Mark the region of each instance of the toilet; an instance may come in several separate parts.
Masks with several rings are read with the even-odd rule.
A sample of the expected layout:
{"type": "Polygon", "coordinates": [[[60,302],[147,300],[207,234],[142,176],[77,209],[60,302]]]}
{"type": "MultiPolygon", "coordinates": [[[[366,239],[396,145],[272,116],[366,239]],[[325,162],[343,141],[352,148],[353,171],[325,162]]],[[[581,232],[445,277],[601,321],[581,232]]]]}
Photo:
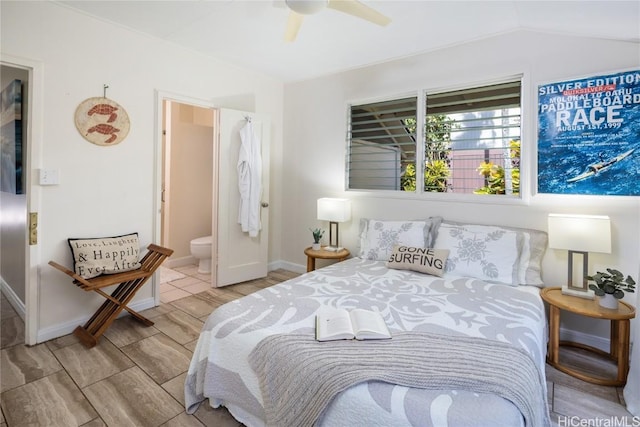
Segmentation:
{"type": "Polygon", "coordinates": [[[211,273],[212,242],[212,236],[205,236],[207,237],[202,237],[191,240],[190,245],[191,252],[192,256],[198,260],[198,273],[205,274],[211,273]]]}

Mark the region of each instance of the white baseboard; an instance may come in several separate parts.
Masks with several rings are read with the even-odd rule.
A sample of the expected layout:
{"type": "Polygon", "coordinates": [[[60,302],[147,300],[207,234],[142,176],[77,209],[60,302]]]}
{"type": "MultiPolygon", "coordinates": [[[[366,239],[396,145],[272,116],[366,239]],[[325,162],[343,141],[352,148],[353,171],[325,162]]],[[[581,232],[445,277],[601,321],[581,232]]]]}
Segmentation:
{"type": "Polygon", "coordinates": [[[26,311],[25,303],[21,301],[14,291],[2,277],[0,277],[0,287],[1,291],[5,296],[11,305],[22,320],[25,321],[26,311]]]}
{"type": "MultiPolygon", "coordinates": [[[[41,329],[38,331],[36,341],[40,343],[67,335],[73,332],[73,331],[77,326],[85,324],[89,320],[91,316],[85,316],[87,317],[78,318],[64,323],[41,329]]],[[[154,307],[155,303],[153,298],[148,298],[128,305],[132,309],[136,311],[141,311],[154,307]]],[[[123,310],[119,317],[123,316],[128,314],[127,310],[123,310]]]]}
{"type": "Polygon", "coordinates": [[[285,261],[279,260],[281,261],[275,261],[268,264],[268,271],[271,271],[279,269],[283,269],[301,274],[306,273],[306,266],[285,261]]]}
{"type": "Polygon", "coordinates": [[[604,351],[609,351],[610,347],[610,340],[607,338],[598,336],[563,328],[560,328],[560,341],[571,341],[576,342],[594,347],[604,351]]]}

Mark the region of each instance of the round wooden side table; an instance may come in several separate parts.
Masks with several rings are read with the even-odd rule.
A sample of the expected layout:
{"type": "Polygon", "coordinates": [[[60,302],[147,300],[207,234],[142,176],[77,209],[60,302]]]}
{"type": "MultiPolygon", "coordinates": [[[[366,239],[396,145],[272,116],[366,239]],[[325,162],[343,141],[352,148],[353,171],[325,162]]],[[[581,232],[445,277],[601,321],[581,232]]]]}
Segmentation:
{"type": "Polygon", "coordinates": [[[346,249],[342,249],[338,251],[329,251],[324,249],[324,247],[319,250],[313,250],[310,246],[303,251],[307,257],[307,272],[314,271],[315,269],[315,259],[326,259],[342,261],[346,259],[350,256],[350,252],[346,249]]]}
{"type": "Polygon", "coordinates": [[[562,294],[560,287],[554,288],[546,288],[541,291],[541,296],[549,305],[549,338],[547,358],[548,363],[559,370],[582,380],[599,385],[612,386],[623,386],[626,382],[629,366],[630,320],[635,317],[635,307],[620,301],[617,309],[609,309],[601,307],[596,300],[588,299],[562,294]],[[560,314],[562,310],[593,318],[611,321],[610,348],[608,353],[588,345],[570,341],[560,341],[559,337],[560,323],[560,314]],[[559,363],[559,350],[560,346],[567,346],[582,349],[613,360],[617,363],[617,378],[607,378],[594,376],[559,363]]]}

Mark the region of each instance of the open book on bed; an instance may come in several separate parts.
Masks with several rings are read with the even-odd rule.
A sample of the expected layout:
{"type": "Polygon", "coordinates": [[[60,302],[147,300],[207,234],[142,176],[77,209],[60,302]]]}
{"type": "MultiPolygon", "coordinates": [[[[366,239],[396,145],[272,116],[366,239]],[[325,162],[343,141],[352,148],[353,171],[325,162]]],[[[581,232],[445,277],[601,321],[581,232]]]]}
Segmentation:
{"type": "Polygon", "coordinates": [[[350,311],[344,310],[338,310],[334,312],[316,315],[316,339],[319,341],[328,341],[344,339],[356,339],[360,340],[377,339],[386,339],[391,338],[390,332],[381,314],[377,312],[361,309],[355,309],[350,311]]]}

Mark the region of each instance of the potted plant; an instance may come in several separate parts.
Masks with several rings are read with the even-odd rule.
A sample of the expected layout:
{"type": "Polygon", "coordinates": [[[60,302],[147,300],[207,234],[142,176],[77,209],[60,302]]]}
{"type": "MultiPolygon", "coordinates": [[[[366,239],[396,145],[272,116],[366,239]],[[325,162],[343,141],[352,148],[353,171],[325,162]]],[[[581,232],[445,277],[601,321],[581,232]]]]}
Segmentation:
{"type": "Polygon", "coordinates": [[[320,250],[321,246],[320,241],[324,234],[324,230],[320,229],[321,228],[317,228],[315,229],[311,229],[314,241],[312,245],[312,249],[315,250],[320,250]]]}
{"type": "Polygon", "coordinates": [[[590,284],[589,289],[593,290],[596,295],[600,297],[599,304],[606,308],[616,309],[618,305],[618,300],[624,297],[624,292],[634,293],[636,283],[633,278],[629,275],[625,278],[621,272],[615,269],[607,268],[607,272],[598,272],[592,276],[587,276],[588,280],[596,283],[590,284]]]}

